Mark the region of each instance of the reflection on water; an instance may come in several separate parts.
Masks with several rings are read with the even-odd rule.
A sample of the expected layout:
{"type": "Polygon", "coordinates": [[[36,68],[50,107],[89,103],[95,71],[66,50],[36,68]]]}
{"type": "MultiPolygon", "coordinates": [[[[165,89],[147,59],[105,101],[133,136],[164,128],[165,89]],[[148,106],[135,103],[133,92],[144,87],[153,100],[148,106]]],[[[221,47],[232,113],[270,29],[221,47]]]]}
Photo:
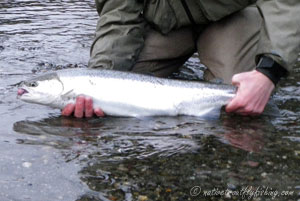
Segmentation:
{"type": "Polygon", "coordinates": [[[128,157],[141,158],[147,157],[153,154],[170,155],[182,151],[194,149],[198,146],[191,140],[191,136],[186,136],[182,133],[188,133],[191,128],[186,126],[180,119],[172,119],[168,120],[156,118],[155,119],[141,120],[133,118],[108,118],[99,119],[81,120],[58,117],[54,117],[49,119],[45,119],[37,122],[33,121],[22,121],[14,123],[14,129],[16,132],[38,136],[35,140],[29,139],[23,140],[19,139],[19,142],[25,144],[40,144],[52,146],[56,148],[69,149],[67,148],[79,147],[83,148],[82,153],[85,150],[91,151],[96,149],[97,153],[101,153],[109,160],[114,160],[115,156],[119,160],[123,158],[127,159],[128,157]],[[116,156],[111,154],[116,152],[116,156]]]}
{"type": "MultiPolygon", "coordinates": [[[[255,189],[266,188],[281,191],[294,191],[293,195],[278,197],[274,200],[297,200],[300,189],[299,163],[300,157],[300,110],[298,106],[300,102],[300,68],[296,66],[295,71],[281,86],[274,95],[273,100],[280,110],[271,112],[259,117],[243,117],[228,115],[223,113],[219,119],[200,119],[193,117],[161,117],[141,119],[129,118],[96,118],[79,120],[60,116],[60,111],[41,106],[27,104],[16,100],[16,89],[11,85],[41,72],[55,69],[85,67],[89,56],[89,47],[92,41],[97,18],[94,1],[57,1],[49,0],[41,1],[1,0],[0,5],[0,168],[0,201],[21,200],[45,201],[62,200],[67,201],[128,200],[242,200],[242,197],[233,195],[203,197],[203,193],[194,197],[190,194],[192,187],[199,186],[204,190],[211,190],[215,189],[236,191],[246,187],[255,189]]],[[[175,78],[201,79],[203,75],[203,67],[196,58],[192,58],[175,78]]],[[[270,196],[256,196],[247,200],[270,200],[270,196]]]]}
{"type": "Polygon", "coordinates": [[[38,121],[19,121],[14,124],[14,131],[31,136],[17,139],[18,144],[50,146],[61,150],[62,156],[66,162],[75,161],[79,163],[82,168],[79,172],[81,180],[85,182],[92,191],[84,194],[79,200],[102,200],[106,198],[113,200],[134,200],[146,195],[148,199],[175,200],[185,200],[189,198],[189,189],[196,185],[205,184],[205,188],[209,189],[213,187],[239,189],[248,185],[259,186],[264,185],[278,189],[286,190],[286,185],[282,184],[281,178],[290,178],[285,182],[293,188],[297,186],[298,179],[290,176],[297,173],[297,165],[299,157],[295,155],[294,149],[298,144],[290,141],[280,140],[281,135],[271,123],[275,117],[264,116],[259,118],[253,118],[230,116],[223,114],[219,120],[205,120],[192,117],[165,117],[141,119],[129,118],[108,118],[80,120],[56,116],[38,121]],[[284,165],[280,162],[288,157],[289,163],[284,165]]]}

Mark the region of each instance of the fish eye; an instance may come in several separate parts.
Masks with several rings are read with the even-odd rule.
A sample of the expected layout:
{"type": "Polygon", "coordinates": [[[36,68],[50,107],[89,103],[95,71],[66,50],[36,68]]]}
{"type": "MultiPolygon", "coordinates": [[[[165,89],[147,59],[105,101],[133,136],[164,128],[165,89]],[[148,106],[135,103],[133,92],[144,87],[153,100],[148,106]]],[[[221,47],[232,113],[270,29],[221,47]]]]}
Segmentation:
{"type": "Polygon", "coordinates": [[[32,87],[37,87],[38,85],[38,83],[36,82],[33,82],[29,83],[29,86],[32,87]]]}

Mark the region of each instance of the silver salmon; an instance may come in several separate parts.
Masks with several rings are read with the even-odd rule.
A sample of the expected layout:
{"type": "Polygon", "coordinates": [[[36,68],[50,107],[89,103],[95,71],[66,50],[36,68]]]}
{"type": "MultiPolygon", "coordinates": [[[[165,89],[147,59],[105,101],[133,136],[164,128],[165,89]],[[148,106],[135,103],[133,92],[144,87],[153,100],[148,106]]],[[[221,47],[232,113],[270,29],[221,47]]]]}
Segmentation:
{"type": "Polygon", "coordinates": [[[68,69],[49,73],[41,75],[29,80],[21,82],[18,91],[18,98],[25,102],[46,105],[54,108],[63,109],[68,103],[75,103],[76,99],[79,95],[84,95],[92,98],[94,106],[101,108],[106,115],[117,116],[137,117],[150,116],[169,116],[184,115],[201,116],[206,115],[215,110],[220,110],[222,106],[227,104],[235,95],[236,88],[230,85],[213,84],[204,82],[188,81],[160,78],[128,72],[100,69],[76,69],[72,70],[68,69]]]}

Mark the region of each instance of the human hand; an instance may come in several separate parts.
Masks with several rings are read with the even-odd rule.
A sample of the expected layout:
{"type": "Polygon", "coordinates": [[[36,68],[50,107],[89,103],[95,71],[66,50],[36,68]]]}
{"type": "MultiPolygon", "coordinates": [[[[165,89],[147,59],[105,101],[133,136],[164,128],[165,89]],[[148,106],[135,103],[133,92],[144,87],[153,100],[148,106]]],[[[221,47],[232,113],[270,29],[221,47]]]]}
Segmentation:
{"type": "Polygon", "coordinates": [[[253,116],[261,114],[263,112],[272,92],[275,87],[272,81],[267,77],[263,74],[255,70],[251,71],[242,73],[234,75],[232,79],[232,84],[238,87],[236,95],[226,107],[226,112],[230,112],[237,113],[241,115],[249,115],[253,116]]]}
{"type": "Polygon", "coordinates": [[[99,117],[103,117],[104,115],[103,111],[99,108],[93,108],[93,102],[92,98],[83,96],[78,96],[76,99],[76,103],[74,104],[68,104],[62,111],[62,115],[65,116],[70,116],[74,113],[75,118],[92,117],[94,114],[99,117]]]}

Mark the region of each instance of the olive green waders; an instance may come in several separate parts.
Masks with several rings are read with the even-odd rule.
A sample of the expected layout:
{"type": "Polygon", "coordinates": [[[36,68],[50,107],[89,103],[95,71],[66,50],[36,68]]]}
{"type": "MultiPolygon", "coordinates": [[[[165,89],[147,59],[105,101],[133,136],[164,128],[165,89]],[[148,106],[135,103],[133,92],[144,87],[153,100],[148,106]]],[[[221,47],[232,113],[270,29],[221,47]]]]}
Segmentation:
{"type": "Polygon", "coordinates": [[[165,77],[176,71],[197,51],[201,62],[208,68],[203,76],[207,80],[218,78],[222,79],[226,83],[231,83],[231,79],[234,74],[249,71],[255,68],[255,58],[257,51],[257,44],[259,39],[259,35],[262,20],[259,14],[257,7],[253,6],[248,7],[236,13],[230,15],[218,21],[205,26],[192,27],[190,26],[177,29],[169,32],[166,36],[150,28],[146,33],[144,45],[135,65],[133,66],[132,71],[136,72],[153,74],[160,77],[165,77]]]}

